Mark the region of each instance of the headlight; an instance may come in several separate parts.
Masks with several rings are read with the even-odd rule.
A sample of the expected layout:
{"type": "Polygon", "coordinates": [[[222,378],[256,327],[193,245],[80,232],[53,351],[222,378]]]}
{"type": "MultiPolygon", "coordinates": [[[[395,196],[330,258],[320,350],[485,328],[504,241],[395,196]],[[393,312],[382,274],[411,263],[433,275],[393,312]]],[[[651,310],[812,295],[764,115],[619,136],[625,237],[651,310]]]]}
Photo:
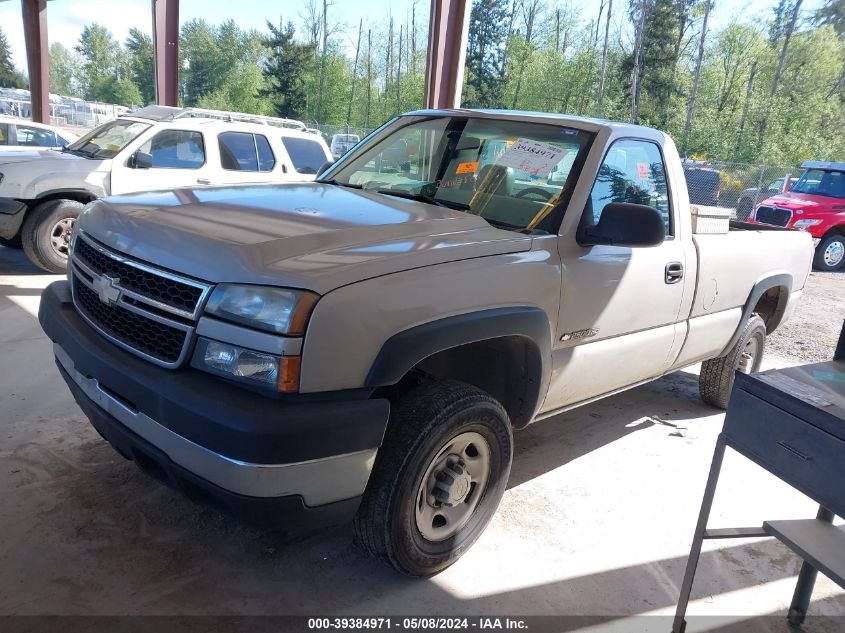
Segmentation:
{"type": "Polygon", "coordinates": [[[310,292],[291,289],[249,285],[221,284],[213,290],[205,309],[206,313],[222,319],[235,322],[259,329],[281,334],[300,335],[304,333],[306,324],[318,296],[310,292]]]}
{"type": "Polygon", "coordinates": [[[294,392],[299,389],[300,356],[278,356],[245,348],[239,346],[200,337],[193,355],[191,364],[196,368],[237,381],[281,392],[294,392]]]}
{"type": "Polygon", "coordinates": [[[793,228],[801,230],[805,230],[811,227],[821,223],[822,220],[818,219],[801,219],[793,223],[793,228]]]}

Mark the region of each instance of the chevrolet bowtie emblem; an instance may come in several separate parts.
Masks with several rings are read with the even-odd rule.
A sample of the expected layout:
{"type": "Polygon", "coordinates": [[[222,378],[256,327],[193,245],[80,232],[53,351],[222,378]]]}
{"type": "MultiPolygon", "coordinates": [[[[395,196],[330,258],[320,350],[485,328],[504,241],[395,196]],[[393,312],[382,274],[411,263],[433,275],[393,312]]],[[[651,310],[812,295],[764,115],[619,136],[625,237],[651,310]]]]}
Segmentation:
{"type": "Polygon", "coordinates": [[[94,278],[92,283],[94,291],[96,292],[101,302],[107,305],[111,305],[117,302],[121,294],[121,290],[118,285],[120,280],[118,277],[114,277],[103,275],[102,276],[94,278]]]}

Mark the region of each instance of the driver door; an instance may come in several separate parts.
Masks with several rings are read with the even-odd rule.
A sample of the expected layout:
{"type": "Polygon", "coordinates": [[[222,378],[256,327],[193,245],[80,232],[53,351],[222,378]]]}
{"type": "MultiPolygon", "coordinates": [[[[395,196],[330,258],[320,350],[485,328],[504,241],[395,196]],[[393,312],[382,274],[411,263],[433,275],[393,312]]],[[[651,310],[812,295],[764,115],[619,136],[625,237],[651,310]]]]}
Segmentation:
{"type": "Polygon", "coordinates": [[[654,142],[637,139],[620,139],[611,146],[601,165],[581,223],[596,223],[606,205],[613,202],[644,204],[657,209],[664,218],[665,241],[656,247],[633,247],[609,245],[581,246],[571,233],[558,238],[562,265],[562,290],[557,331],[553,347],[553,375],[543,411],[561,409],[621,389],[660,375],[669,368],[684,338],[685,323],[678,323],[685,291],[693,292],[684,274],[686,253],[680,238],[676,212],[668,191],[665,166],[660,149],[654,142]],[[670,276],[668,270],[680,271],[670,276]]]}

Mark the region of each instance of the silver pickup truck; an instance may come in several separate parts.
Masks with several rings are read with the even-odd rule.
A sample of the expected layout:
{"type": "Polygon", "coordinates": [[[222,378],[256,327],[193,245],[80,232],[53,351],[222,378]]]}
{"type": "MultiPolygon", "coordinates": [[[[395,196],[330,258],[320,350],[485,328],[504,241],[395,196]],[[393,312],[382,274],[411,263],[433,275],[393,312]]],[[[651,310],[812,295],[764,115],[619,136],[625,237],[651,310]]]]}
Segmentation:
{"type": "Polygon", "coordinates": [[[79,405],[105,439],[147,472],[203,503],[292,530],[353,519],[356,538],[366,551],[410,575],[431,575],[451,565],[482,533],[505,491],[513,453],[513,432],[531,423],[703,361],[700,384],[705,402],[725,407],[735,372],[759,368],[767,335],[787,318],[801,294],[814,256],[808,234],[738,225],[719,234],[695,234],[681,162],[671,138],[650,128],[549,114],[454,110],[413,112],[386,123],[312,183],[189,188],[103,198],[85,206],[74,231],[68,279],[49,285],[42,298],[39,320],[53,343],[57,365],[79,405]]]}

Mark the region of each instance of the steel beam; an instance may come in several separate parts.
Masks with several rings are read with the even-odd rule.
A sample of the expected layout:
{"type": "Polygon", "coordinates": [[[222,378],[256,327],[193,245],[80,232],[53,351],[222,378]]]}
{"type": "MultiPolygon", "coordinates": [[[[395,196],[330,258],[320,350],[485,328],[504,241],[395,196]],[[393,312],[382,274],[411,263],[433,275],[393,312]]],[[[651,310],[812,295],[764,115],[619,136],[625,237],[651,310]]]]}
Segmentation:
{"type": "Polygon", "coordinates": [[[49,92],[49,53],[47,33],[47,23],[46,0],[21,0],[22,12],[30,87],[32,118],[34,122],[50,123],[49,92]]]}
{"type": "Polygon", "coordinates": [[[152,0],[153,22],[153,39],[155,55],[154,71],[155,75],[155,89],[156,103],[160,105],[176,106],[178,99],[178,56],[179,33],[179,0],[152,0]]]}
{"type": "Polygon", "coordinates": [[[456,108],[460,106],[467,44],[471,0],[431,0],[431,9],[426,67],[424,106],[428,108],[456,108]]]}

